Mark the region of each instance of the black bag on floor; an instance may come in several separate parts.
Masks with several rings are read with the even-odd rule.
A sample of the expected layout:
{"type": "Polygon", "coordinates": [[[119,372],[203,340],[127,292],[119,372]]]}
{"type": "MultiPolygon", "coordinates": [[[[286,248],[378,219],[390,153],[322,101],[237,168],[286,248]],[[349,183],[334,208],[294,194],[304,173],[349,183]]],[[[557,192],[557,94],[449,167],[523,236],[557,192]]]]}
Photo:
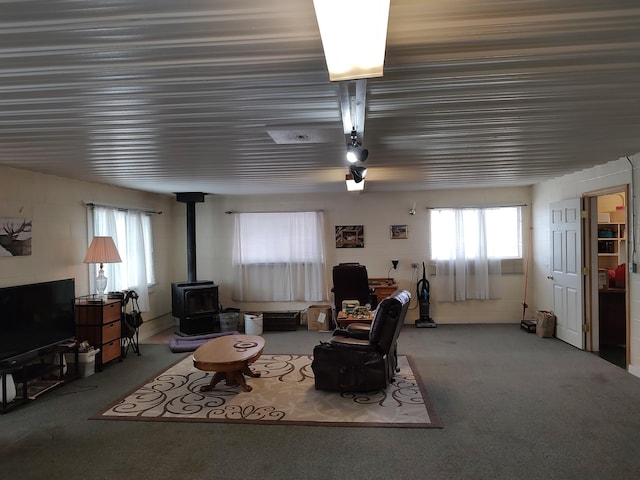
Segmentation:
{"type": "Polygon", "coordinates": [[[124,308],[122,331],[122,337],[128,338],[132,338],[142,324],[143,320],[138,303],[138,294],[133,290],[127,291],[123,302],[124,308]],[[127,312],[127,305],[131,302],[132,310],[127,312]]]}

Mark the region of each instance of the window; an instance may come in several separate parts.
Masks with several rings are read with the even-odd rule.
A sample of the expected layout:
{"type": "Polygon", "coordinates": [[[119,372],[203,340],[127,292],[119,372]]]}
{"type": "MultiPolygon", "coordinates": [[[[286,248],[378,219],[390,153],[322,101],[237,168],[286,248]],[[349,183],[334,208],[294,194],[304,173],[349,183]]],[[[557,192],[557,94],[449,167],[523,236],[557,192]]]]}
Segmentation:
{"type": "Polygon", "coordinates": [[[430,216],[431,226],[431,258],[436,264],[436,282],[440,301],[460,301],[470,299],[487,299],[500,298],[501,272],[501,259],[522,258],[522,236],[521,207],[496,207],[492,208],[433,209],[430,216]]]}
{"type": "Polygon", "coordinates": [[[522,230],[521,207],[504,207],[473,209],[438,209],[431,210],[431,260],[445,260],[455,258],[455,250],[463,248],[466,258],[477,258],[480,254],[480,248],[485,249],[487,258],[499,258],[506,259],[522,257],[522,230]]]}
{"type": "MultiPolygon", "coordinates": [[[[118,291],[132,289],[140,295],[138,300],[141,310],[148,311],[148,286],[155,284],[155,276],[153,256],[153,244],[151,218],[149,214],[139,210],[127,210],[109,207],[96,206],[91,209],[92,221],[92,236],[112,236],[123,262],[115,264],[105,264],[104,268],[108,281],[108,291],[118,291]]],[[[95,275],[100,266],[96,265],[95,275]]]]}
{"type": "Polygon", "coordinates": [[[238,213],[235,217],[235,226],[233,256],[233,264],[236,272],[233,295],[234,300],[249,301],[318,301],[327,299],[325,276],[324,217],[322,212],[292,212],[270,213],[238,213]]]}

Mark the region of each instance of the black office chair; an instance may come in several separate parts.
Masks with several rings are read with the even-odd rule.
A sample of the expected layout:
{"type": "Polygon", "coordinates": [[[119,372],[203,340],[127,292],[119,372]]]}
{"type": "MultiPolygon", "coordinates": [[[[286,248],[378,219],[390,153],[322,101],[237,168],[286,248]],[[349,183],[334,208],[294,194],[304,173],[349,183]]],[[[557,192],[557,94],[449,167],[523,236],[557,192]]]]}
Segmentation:
{"type": "Polygon", "coordinates": [[[342,310],[342,304],[343,300],[357,300],[363,306],[370,303],[372,309],[376,308],[376,298],[372,290],[369,286],[368,276],[366,266],[355,263],[341,263],[333,267],[333,286],[332,291],[334,295],[334,303],[336,313],[342,310]]]}

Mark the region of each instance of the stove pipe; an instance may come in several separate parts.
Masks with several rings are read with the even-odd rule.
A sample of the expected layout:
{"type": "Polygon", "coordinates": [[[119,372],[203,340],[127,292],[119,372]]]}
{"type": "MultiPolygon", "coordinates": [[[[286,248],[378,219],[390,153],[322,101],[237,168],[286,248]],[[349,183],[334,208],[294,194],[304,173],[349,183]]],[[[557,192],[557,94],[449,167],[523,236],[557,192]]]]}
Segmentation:
{"type": "Polygon", "coordinates": [[[196,223],[195,204],[204,202],[204,193],[198,192],[186,192],[184,193],[177,193],[176,196],[177,201],[186,204],[187,241],[187,282],[197,282],[196,239],[196,223]]]}

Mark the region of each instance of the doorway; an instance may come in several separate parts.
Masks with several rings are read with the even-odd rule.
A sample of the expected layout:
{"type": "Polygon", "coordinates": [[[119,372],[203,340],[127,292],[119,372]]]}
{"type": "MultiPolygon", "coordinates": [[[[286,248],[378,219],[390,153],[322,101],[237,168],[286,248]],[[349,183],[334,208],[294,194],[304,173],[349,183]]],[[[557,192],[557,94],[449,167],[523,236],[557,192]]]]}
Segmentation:
{"type": "Polygon", "coordinates": [[[626,370],[628,366],[628,342],[629,338],[628,313],[628,291],[626,279],[627,250],[627,208],[628,188],[624,186],[587,194],[589,209],[588,235],[589,241],[588,251],[590,270],[593,274],[588,277],[592,280],[585,290],[589,292],[588,301],[590,308],[590,325],[588,339],[588,349],[608,361],[626,370]]]}

